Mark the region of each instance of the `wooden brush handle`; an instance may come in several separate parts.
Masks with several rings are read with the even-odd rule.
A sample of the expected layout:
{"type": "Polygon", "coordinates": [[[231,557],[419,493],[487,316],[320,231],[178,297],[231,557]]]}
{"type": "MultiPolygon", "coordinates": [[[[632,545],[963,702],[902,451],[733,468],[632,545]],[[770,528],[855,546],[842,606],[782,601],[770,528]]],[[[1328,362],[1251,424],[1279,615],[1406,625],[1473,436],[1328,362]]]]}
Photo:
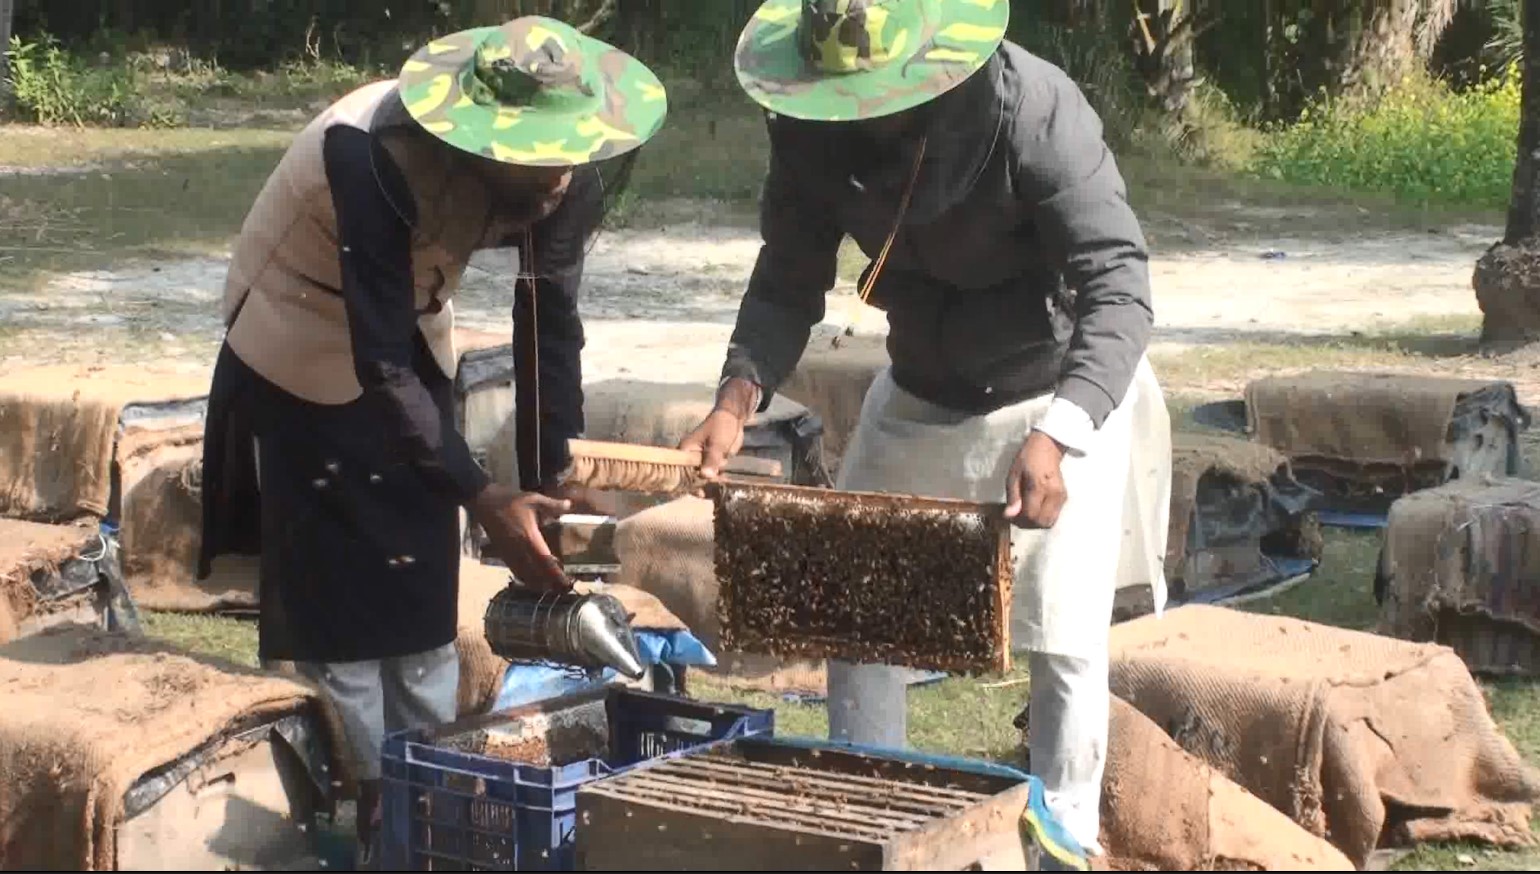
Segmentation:
{"type": "MultiPolygon", "coordinates": [[[[598,458],[647,464],[689,467],[699,467],[702,462],[702,454],[698,451],[611,442],[571,439],[569,443],[569,451],[573,457],[598,458]]],[[[723,467],[723,473],[778,479],[783,476],[783,467],[778,461],[747,456],[738,456],[729,460],[723,467]]]]}

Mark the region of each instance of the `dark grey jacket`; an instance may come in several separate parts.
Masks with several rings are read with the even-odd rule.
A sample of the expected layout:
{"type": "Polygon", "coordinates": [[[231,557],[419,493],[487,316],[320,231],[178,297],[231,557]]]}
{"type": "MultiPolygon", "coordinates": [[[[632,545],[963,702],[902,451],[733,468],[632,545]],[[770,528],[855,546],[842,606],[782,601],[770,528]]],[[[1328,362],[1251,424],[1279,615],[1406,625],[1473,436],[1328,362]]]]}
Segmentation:
{"type": "MultiPolygon", "coordinates": [[[[909,392],[948,408],[980,414],[1051,391],[1083,408],[1098,427],[1123,398],[1152,331],[1152,314],[1145,241],[1097,116],[1079,89],[1061,70],[1007,41],[987,65],[961,86],[926,107],[927,151],[912,202],[869,302],[888,314],[894,382],[909,392]]],[[[852,236],[868,258],[876,259],[891,229],[913,164],[917,140],[875,162],[847,125],[809,123],[775,116],[768,120],[772,151],[760,209],[764,243],[742,303],[723,374],[751,379],[764,389],[761,411],[800,360],[813,326],[825,316],[825,295],[835,284],[837,252],[844,235],[852,236]]]]}

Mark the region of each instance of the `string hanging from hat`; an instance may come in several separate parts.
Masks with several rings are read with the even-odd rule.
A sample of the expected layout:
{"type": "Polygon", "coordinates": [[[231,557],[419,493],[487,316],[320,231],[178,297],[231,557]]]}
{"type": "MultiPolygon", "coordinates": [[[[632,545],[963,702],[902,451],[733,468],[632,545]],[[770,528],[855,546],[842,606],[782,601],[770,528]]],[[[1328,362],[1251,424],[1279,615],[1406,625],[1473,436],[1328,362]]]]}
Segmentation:
{"type": "Polygon", "coordinates": [[[928,139],[928,134],[920,138],[911,174],[901,198],[892,228],[877,258],[858,292],[857,301],[850,305],[851,315],[846,320],[846,327],[832,338],[830,346],[838,348],[842,336],[854,336],[854,330],[864,314],[862,307],[868,304],[870,295],[884,267],[908,209],[925,156],[928,139]]]}
{"type": "MultiPolygon", "coordinates": [[[[525,354],[533,371],[530,377],[533,388],[535,413],[534,418],[534,482],[544,483],[541,429],[541,376],[539,362],[539,299],[537,282],[541,278],[535,265],[532,225],[523,230],[519,269],[515,275],[515,299],[517,299],[521,279],[528,296],[528,309],[530,321],[529,341],[526,349],[516,350],[516,355],[521,352],[525,354]]],[[[591,167],[600,187],[600,199],[607,197],[609,187],[598,167],[591,167]]],[[[585,256],[591,252],[599,236],[597,227],[587,243],[584,252],[585,256]]],[[[620,188],[629,175],[630,164],[622,164],[620,188]]],[[[628,157],[634,158],[634,152],[628,157]]]]}
{"type": "MultiPolygon", "coordinates": [[[[531,379],[534,396],[534,477],[533,482],[544,483],[542,457],[540,382],[538,303],[537,283],[538,274],[535,268],[533,237],[532,231],[527,227],[523,232],[523,247],[519,257],[521,262],[517,279],[523,279],[529,302],[530,330],[527,350],[533,370],[531,379]]],[[[519,291],[516,279],[515,294],[519,291]]]]}

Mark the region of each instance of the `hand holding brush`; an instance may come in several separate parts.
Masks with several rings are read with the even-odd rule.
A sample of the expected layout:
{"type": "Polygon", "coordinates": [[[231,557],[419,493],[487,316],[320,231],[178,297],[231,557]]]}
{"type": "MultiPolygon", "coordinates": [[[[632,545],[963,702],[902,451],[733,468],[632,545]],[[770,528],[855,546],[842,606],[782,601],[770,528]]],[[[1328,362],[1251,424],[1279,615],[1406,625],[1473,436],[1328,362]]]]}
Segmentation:
{"type": "Polygon", "coordinates": [[[681,441],[679,449],[699,453],[702,459],[700,474],[707,479],[717,479],[727,464],[742,448],[746,424],[760,401],[760,388],[751,382],[740,378],[732,378],[725,381],[720,388],[714,407],[701,424],[681,441]]]}

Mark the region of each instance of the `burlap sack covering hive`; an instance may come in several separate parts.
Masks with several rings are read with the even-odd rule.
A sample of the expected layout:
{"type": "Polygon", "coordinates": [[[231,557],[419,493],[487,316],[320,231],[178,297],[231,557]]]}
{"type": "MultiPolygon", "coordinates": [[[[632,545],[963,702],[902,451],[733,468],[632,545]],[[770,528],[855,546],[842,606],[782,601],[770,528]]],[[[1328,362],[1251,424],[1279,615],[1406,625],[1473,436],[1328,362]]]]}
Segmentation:
{"type": "Polygon", "coordinates": [[[141,777],[241,727],[310,709],[331,739],[340,736],[324,698],[304,683],[209,659],[191,657],[153,640],[79,628],[53,630],[0,647],[0,784],[0,867],[9,870],[115,870],[117,829],[123,818],[125,792],[141,777]]]}
{"type": "Polygon", "coordinates": [[[1276,448],[1302,466],[1319,467],[1329,475],[1376,486],[1396,494],[1436,484],[1461,474],[1514,472],[1514,434],[1528,425],[1528,414],[1518,405],[1514,387],[1507,383],[1388,373],[1318,371],[1267,377],[1248,384],[1245,394],[1249,429],[1257,441],[1276,448]],[[1461,439],[1466,433],[1483,432],[1480,440],[1461,439]]]}
{"type": "Polygon", "coordinates": [[[53,365],[8,371],[0,379],[0,515],[41,520],[69,519],[84,515],[105,516],[110,509],[112,467],[117,458],[117,436],[123,409],[131,404],[198,398],[207,394],[210,379],[206,370],[190,371],[132,365],[85,366],[53,365]]]}
{"type": "Polygon", "coordinates": [[[1529,818],[1540,782],[1490,718],[1481,691],[1456,653],[1444,647],[1417,644],[1285,618],[1193,605],[1112,629],[1111,691],[1148,716],[1179,744],[1313,833],[1326,838],[1361,868],[1384,834],[1392,842],[1477,840],[1508,847],[1532,845],[1529,818]]]}
{"type": "Polygon", "coordinates": [[[126,428],[119,442],[118,457],[124,485],[120,515],[124,580],[138,607],[151,610],[197,612],[251,611],[259,607],[258,557],[223,555],[213,562],[211,575],[205,581],[195,578],[202,533],[202,424],[169,430],[146,431],[126,428]]]}
{"type": "Polygon", "coordinates": [[[1382,606],[1378,630],[1383,634],[1415,641],[1435,641],[1454,647],[1475,673],[1530,675],[1540,670],[1540,600],[1536,596],[1540,581],[1540,485],[1523,479],[1465,479],[1403,497],[1392,504],[1375,587],[1382,606]]]}
{"type": "Polygon", "coordinates": [[[97,537],[97,527],[78,525],[48,525],[0,518],[0,644],[8,643],[18,637],[37,606],[37,593],[31,581],[34,573],[52,571],[87,548],[97,537]]]}
{"type": "Polygon", "coordinates": [[[728,686],[768,691],[823,695],[826,690],[826,675],[823,660],[781,660],[755,655],[726,652],[720,649],[720,622],[717,611],[720,586],[715,569],[712,501],[690,495],[642,511],[619,522],[615,534],[615,551],[622,567],[616,581],[653,595],[717,656],[718,666],[702,671],[728,686]]]}
{"type": "Polygon", "coordinates": [[[149,405],[198,400],[207,394],[210,377],[204,369],[188,370],[127,365],[91,366],[59,365],[11,371],[0,378],[0,513],[16,517],[49,520],[117,516],[125,585],[139,606],[157,610],[201,611],[256,607],[256,560],[222,556],[208,581],[195,580],[196,555],[201,535],[201,512],[198,495],[203,427],[200,413],[128,416],[129,410],[149,405]]]}
{"type": "Polygon", "coordinates": [[[1103,784],[1101,841],[1107,857],[1098,861],[1111,870],[1205,871],[1209,870],[1334,871],[1353,870],[1348,858],[1324,840],[1305,831],[1279,811],[1185,751],[1138,709],[1113,697],[1107,761],[1103,784]]]}
{"type": "MultiPolygon", "coordinates": [[[[1254,492],[1264,503],[1271,499],[1276,483],[1289,483],[1293,478],[1288,458],[1272,447],[1229,436],[1175,431],[1172,436],[1172,491],[1165,568],[1175,597],[1192,587],[1186,585],[1189,568],[1189,533],[1199,511],[1200,486],[1212,481],[1254,492]]],[[[1291,520],[1287,530],[1299,542],[1290,543],[1291,551],[1319,559],[1322,546],[1318,529],[1307,528],[1301,520],[1291,520]]],[[[1235,556],[1237,561],[1261,558],[1256,556],[1235,556]]],[[[1260,527],[1270,520],[1251,520],[1260,527]]],[[[1258,530],[1259,537],[1270,532],[1258,530]]]]}
{"type": "Polygon", "coordinates": [[[890,363],[885,336],[858,335],[850,337],[840,337],[838,346],[832,345],[829,339],[816,336],[810,341],[796,369],[780,388],[779,394],[800,403],[819,416],[823,423],[823,451],[825,463],[831,474],[835,473],[846,446],[856,430],[865,396],[879,371],[890,363]]]}
{"type": "MultiPolygon", "coordinates": [[[[485,637],[484,616],[493,597],[509,584],[510,576],[506,569],[462,558],[459,593],[457,650],[460,668],[457,704],[457,713],[461,716],[484,713],[496,699],[504,675],[511,663],[493,652],[485,637]]],[[[665,631],[685,629],[685,624],[656,598],[630,586],[610,585],[602,589],[605,593],[616,597],[632,619],[632,628],[665,631]]],[[[580,592],[590,591],[592,587],[580,582],[575,589],[580,592]]]]}

